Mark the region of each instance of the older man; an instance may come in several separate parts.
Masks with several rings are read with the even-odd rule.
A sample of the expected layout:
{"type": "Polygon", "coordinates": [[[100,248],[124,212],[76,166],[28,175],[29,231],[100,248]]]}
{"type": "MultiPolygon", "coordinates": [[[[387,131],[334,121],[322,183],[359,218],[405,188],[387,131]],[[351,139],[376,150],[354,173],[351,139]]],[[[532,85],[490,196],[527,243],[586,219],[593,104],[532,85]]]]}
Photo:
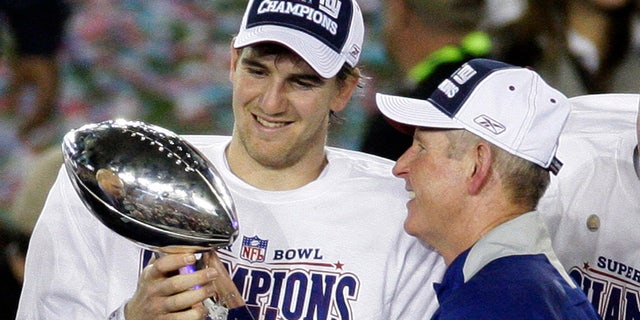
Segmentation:
{"type": "Polygon", "coordinates": [[[404,227],[407,232],[431,245],[443,255],[447,268],[443,281],[435,285],[440,307],[432,319],[599,319],[583,292],[572,282],[553,252],[547,230],[535,207],[549,183],[549,171],[556,173],[562,165],[555,157],[558,139],[569,112],[569,102],[564,95],[549,86],[533,71],[486,59],[474,59],[465,64],[440,84],[427,101],[386,95],[377,95],[378,105],[383,114],[395,121],[416,127],[413,144],[400,158],[394,168],[394,174],[405,179],[407,188],[416,195],[407,203],[408,213],[404,227]]]}

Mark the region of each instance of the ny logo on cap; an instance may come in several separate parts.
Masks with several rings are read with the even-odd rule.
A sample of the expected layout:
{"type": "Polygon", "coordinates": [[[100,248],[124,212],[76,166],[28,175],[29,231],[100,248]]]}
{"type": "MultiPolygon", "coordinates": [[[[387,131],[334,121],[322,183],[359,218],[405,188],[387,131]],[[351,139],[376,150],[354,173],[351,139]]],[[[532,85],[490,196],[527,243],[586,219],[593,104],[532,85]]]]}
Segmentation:
{"type": "Polygon", "coordinates": [[[320,0],[319,7],[319,9],[323,11],[335,19],[337,19],[339,15],[340,9],[342,4],[340,0],[320,0]]]}
{"type": "Polygon", "coordinates": [[[473,76],[477,74],[477,71],[467,64],[463,64],[451,77],[451,79],[446,79],[439,84],[438,89],[444,93],[446,97],[450,98],[454,98],[456,94],[460,91],[459,86],[464,84],[473,77],[473,76]]]}
{"type": "Polygon", "coordinates": [[[468,64],[465,64],[459,68],[452,76],[452,78],[457,84],[462,85],[464,84],[474,76],[478,73],[477,72],[472,66],[468,64]]]}

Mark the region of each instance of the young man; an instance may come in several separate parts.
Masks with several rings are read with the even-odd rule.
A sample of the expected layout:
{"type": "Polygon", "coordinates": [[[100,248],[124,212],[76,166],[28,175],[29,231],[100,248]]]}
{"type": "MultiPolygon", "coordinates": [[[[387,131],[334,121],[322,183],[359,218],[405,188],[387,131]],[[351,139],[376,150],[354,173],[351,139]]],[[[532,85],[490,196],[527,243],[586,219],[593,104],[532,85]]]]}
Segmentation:
{"type": "MultiPolygon", "coordinates": [[[[437,254],[402,232],[404,206],[408,197],[401,187],[402,181],[391,176],[392,162],[364,154],[325,146],[331,114],[345,108],[358,83],[359,73],[356,65],[362,49],[363,25],[361,12],[355,1],[256,1],[249,2],[240,31],[233,43],[230,76],[233,87],[234,130],[231,137],[207,136],[189,137],[190,141],[214,163],[232,193],[240,224],[239,237],[233,245],[218,252],[255,319],[415,319],[416,315],[432,315],[437,304],[431,283],[440,279],[445,267],[437,254]]],[[[27,259],[27,274],[18,319],[96,319],[110,317],[117,319],[200,319],[206,314],[201,302],[217,290],[212,283],[220,274],[207,268],[188,275],[171,276],[181,267],[194,262],[194,255],[171,254],[147,264],[149,253],[105,228],[84,207],[63,170],[53,188],[34,232],[27,259]],[[190,290],[199,284],[202,289],[190,290]]]]}
{"type": "Polygon", "coordinates": [[[468,62],[441,83],[427,101],[386,95],[377,95],[379,109],[394,121],[416,127],[413,144],[400,158],[394,168],[394,174],[405,179],[407,189],[415,195],[407,204],[408,212],[404,227],[407,232],[431,245],[443,256],[448,267],[442,282],[435,285],[440,307],[432,319],[599,319],[585,296],[571,280],[554,254],[546,228],[535,207],[549,182],[549,171],[556,173],[560,166],[555,156],[558,138],[569,112],[569,103],[565,96],[549,86],[533,71],[492,60],[475,59],[468,62]]]}
{"type": "Polygon", "coordinates": [[[538,207],[549,228],[555,251],[571,277],[586,294],[596,310],[605,319],[640,319],[640,256],[637,249],[640,245],[640,237],[635,230],[640,223],[640,163],[638,142],[640,135],[639,94],[599,94],[579,96],[571,99],[572,109],[560,139],[558,154],[564,161],[564,168],[551,182],[538,207]]]}

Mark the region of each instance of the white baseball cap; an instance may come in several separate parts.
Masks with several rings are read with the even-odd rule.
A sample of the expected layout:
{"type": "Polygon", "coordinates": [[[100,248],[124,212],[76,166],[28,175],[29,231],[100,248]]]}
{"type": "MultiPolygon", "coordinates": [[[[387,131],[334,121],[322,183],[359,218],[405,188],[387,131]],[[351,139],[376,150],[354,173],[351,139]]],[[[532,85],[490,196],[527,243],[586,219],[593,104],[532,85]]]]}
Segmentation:
{"type": "Polygon", "coordinates": [[[377,106],[385,116],[397,122],[413,126],[449,129],[465,129],[512,154],[532,162],[556,174],[563,164],[555,158],[558,143],[558,139],[570,111],[570,104],[566,96],[550,86],[535,72],[529,69],[510,65],[502,62],[486,59],[473,59],[464,64],[448,78],[443,81],[427,100],[422,100],[382,94],[376,94],[377,106]]]}
{"type": "Polygon", "coordinates": [[[238,48],[260,42],[277,42],[289,48],[301,56],[321,77],[330,78],[336,75],[346,62],[354,68],[357,63],[361,54],[364,34],[364,24],[361,10],[355,0],[250,0],[246,9],[239,32],[235,39],[234,47],[238,48]]]}

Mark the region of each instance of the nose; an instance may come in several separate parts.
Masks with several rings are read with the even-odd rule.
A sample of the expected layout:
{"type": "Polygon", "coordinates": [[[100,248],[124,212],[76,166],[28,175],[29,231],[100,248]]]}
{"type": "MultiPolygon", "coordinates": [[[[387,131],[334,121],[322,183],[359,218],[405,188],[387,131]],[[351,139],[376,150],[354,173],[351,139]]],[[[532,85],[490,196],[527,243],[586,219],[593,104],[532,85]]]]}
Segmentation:
{"type": "Polygon", "coordinates": [[[410,148],[408,149],[399,157],[394,166],[392,170],[393,175],[400,178],[404,178],[408,173],[408,166],[409,160],[408,162],[410,148]]]}
{"type": "Polygon", "coordinates": [[[285,98],[285,93],[282,85],[278,83],[271,83],[265,86],[260,102],[261,110],[267,114],[277,114],[282,112],[286,109],[285,98]]]}

